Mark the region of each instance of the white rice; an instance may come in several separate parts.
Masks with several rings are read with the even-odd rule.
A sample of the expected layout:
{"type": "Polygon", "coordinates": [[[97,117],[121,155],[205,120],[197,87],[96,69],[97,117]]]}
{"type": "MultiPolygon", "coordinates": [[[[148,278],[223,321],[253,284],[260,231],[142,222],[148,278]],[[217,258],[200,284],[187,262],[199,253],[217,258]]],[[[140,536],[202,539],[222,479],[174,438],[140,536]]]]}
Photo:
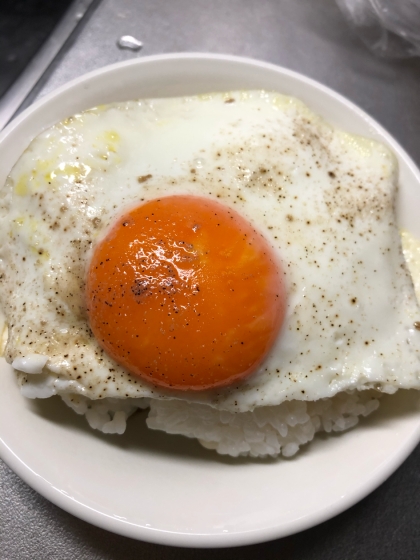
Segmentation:
{"type": "Polygon", "coordinates": [[[42,368],[44,363],[38,355],[31,355],[12,364],[29,374],[22,380],[21,391],[26,398],[45,398],[59,394],[64,402],[77,413],[85,416],[90,426],[107,434],[121,434],[125,431],[128,418],[139,409],[151,408],[146,422],[149,428],[197,439],[206,448],[215,450],[220,454],[233,456],[272,457],[280,455],[290,457],[297,453],[301,446],[311,441],[317,432],[338,432],[353,428],[358,422],[360,417],[366,416],[378,408],[380,393],[373,390],[342,392],[333,397],[312,401],[286,401],[276,406],[261,406],[249,412],[235,413],[217,409],[205,404],[190,403],[177,399],[165,400],[142,398],[109,398],[94,400],[75,392],[81,389],[75,380],[63,380],[42,368]]]}
{"type": "Polygon", "coordinates": [[[125,431],[127,418],[138,409],[151,408],[146,422],[149,428],[197,439],[206,448],[215,450],[220,454],[233,456],[274,457],[281,454],[285,457],[290,457],[297,453],[300,447],[312,440],[317,432],[340,432],[354,427],[358,422],[360,417],[366,416],[378,408],[380,395],[373,391],[354,392],[350,393],[340,393],[333,397],[319,400],[314,402],[292,401],[285,402],[277,406],[260,407],[251,412],[233,413],[213,408],[207,405],[193,404],[178,400],[120,399],[112,398],[93,401],[85,397],[69,394],[62,394],[63,401],[79,414],[85,415],[90,426],[105,433],[121,433],[125,431]]]}
{"type": "Polygon", "coordinates": [[[107,434],[121,434],[125,432],[127,419],[137,410],[149,407],[149,400],[144,398],[134,399],[127,399],[109,398],[95,401],[79,395],[65,394],[60,395],[64,402],[78,414],[85,416],[91,428],[99,430],[107,434]]]}

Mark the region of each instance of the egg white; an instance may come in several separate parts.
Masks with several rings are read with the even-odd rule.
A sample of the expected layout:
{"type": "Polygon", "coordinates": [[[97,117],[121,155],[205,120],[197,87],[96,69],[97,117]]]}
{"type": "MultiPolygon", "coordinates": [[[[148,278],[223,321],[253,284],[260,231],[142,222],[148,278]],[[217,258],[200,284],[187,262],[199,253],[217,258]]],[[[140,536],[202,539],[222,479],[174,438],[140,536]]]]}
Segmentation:
{"type": "Polygon", "coordinates": [[[133,101],[95,108],[61,122],[37,137],[17,162],[0,194],[1,283],[0,299],[8,324],[7,360],[22,371],[18,376],[24,393],[28,384],[34,397],[53,394],[82,395],[92,399],[132,397],[175,398],[205,403],[220,409],[243,412],[292,400],[316,400],[349,390],[374,388],[384,392],[420,387],[420,333],[413,325],[420,320],[420,311],[403,257],[394,213],[397,173],[395,158],[383,145],[335,130],[297,101],[277,94],[258,91],[208,95],[188,98],[133,101]],[[287,315],[283,329],[264,364],[243,383],[226,389],[194,393],[177,393],[153,388],[120,367],[101,350],[88,327],[84,298],[85,273],[92,249],[113,221],[126,208],[154,197],[186,193],[215,198],[243,214],[265,235],[282,260],[288,296],[287,315]],[[21,359],[31,355],[49,358],[40,371],[26,370],[21,359]]]}

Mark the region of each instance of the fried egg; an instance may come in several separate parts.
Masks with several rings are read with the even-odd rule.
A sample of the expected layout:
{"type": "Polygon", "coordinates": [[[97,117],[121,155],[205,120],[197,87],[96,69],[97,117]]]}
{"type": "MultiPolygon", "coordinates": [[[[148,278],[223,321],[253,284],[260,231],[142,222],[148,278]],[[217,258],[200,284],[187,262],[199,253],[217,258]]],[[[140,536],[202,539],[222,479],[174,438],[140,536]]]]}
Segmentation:
{"type": "Polygon", "coordinates": [[[16,164],[1,192],[1,275],[0,296],[9,329],[5,357],[16,368],[23,395],[43,397],[58,394],[77,403],[79,399],[178,399],[234,413],[275,406],[290,400],[315,401],[346,391],[370,389],[391,393],[400,388],[420,388],[420,311],[402,252],[394,209],[398,170],[393,154],[381,144],[334,129],[295,99],[261,91],[214,94],[183,98],[131,101],[98,107],[70,117],[37,136],[16,164]],[[135,225],[163,208],[174,209],[179,202],[172,238],[153,225],[139,232],[135,225]],[[235,237],[251,239],[253,255],[237,250],[235,237]],[[131,234],[123,243],[136,251],[121,257],[120,236],[131,234]],[[190,291],[179,300],[173,297],[182,282],[190,291]],[[208,285],[193,276],[206,265],[208,285]],[[220,237],[215,235],[219,218],[227,221],[220,237]],[[143,258],[143,272],[131,266],[133,259],[143,258]],[[146,238],[154,240],[148,254],[145,248],[146,238]],[[134,307],[125,307],[125,297],[130,297],[134,307]],[[203,209],[217,217],[213,224],[203,209]],[[163,257],[159,265],[153,260],[159,252],[163,257]],[[153,300],[154,304],[146,313],[144,305],[153,300]]]}

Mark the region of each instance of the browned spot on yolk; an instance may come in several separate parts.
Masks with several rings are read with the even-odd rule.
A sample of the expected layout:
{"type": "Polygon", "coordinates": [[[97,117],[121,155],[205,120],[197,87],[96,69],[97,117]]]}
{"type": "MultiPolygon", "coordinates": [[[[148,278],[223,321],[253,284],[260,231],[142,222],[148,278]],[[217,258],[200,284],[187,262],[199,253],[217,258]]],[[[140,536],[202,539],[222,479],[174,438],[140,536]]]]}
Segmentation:
{"type": "Polygon", "coordinates": [[[108,354],[132,373],[155,385],[180,390],[202,390],[227,385],[246,377],[260,365],[277,337],[285,313],[285,299],[281,267],[267,241],[250,223],[233,210],[207,198],[192,196],[168,196],[142,204],[120,217],[94,251],[87,277],[87,304],[91,327],[96,338],[108,354]]]}

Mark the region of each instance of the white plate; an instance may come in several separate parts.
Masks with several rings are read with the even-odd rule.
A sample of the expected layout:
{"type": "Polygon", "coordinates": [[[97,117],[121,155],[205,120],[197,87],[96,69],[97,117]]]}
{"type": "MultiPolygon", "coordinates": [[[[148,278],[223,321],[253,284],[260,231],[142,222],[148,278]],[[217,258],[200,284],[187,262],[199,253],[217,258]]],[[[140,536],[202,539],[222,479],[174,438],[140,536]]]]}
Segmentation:
{"type": "MultiPolygon", "coordinates": [[[[401,464],[420,439],[420,422],[417,392],[401,392],[392,397],[385,397],[380,410],[354,430],[337,436],[319,437],[292,460],[266,460],[226,459],[203,449],[196,442],[147,430],[141,413],[130,420],[125,436],[105,436],[92,430],[57,398],[40,401],[25,400],[19,393],[10,367],[2,360],[0,367],[0,455],[23,480],[56,505],[89,522],[122,535],[161,544],[200,547],[213,547],[251,544],[288,535],[315,525],[343,511],[373,490],[401,464]]],[[[247,88],[263,88],[298,97],[330,122],[348,131],[378,139],[390,145],[399,158],[401,188],[399,204],[400,224],[420,236],[417,214],[420,203],[420,174],[403,149],[373,120],[343,97],[315,82],[293,72],[269,64],[228,56],[184,54],[151,57],[110,66],[73,81],[37,102],[10,124],[0,137],[0,184],[4,181],[12,165],[37,133],[60,119],[97,104],[141,97],[171,96],[247,88]]]]}

